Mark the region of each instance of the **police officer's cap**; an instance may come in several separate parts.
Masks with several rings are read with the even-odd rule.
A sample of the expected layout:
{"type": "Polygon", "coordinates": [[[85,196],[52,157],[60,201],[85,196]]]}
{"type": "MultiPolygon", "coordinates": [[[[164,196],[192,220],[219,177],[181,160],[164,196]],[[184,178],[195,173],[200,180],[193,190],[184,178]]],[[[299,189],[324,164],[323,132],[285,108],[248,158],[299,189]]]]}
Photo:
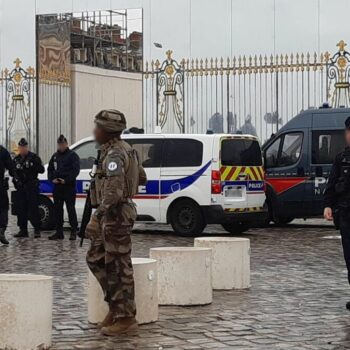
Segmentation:
{"type": "Polygon", "coordinates": [[[67,140],[65,136],[61,134],[58,138],[57,141],[58,144],[62,144],[67,143],[67,140]]]}
{"type": "Polygon", "coordinates": [[[28,143],[26,139],[25,138],[21,138],[19,142],[18,141],[18,146],[19,146],[23,147],[28,145],[28,143]]]}
{"type": "Polygon", "coordinates": [[[345,129],[350,130],[350,115],[345,121],[345,129]]]}
{"type": "Polygon", "coordinates": [[[123,113],[117,110],[111,109],[107,110],[103,110],[98,113],[95,117],[95,121],[96,125],[97,125],[105,130],[105,131],[113,133],[116,132],[120,132],[126,129],[126,121],[125,117],[123,113]]]}

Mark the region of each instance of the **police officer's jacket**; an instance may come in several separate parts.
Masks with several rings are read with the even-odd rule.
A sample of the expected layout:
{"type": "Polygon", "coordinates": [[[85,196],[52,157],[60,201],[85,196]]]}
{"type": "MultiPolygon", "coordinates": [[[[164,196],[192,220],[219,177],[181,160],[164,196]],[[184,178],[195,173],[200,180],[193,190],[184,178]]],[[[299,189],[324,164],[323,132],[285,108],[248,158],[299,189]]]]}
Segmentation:
{"type": "Polygon", "coordinates": [[[7,169],[8,171],[10,176],[13,176],[13,165],[11,157],[9,153],[4,147],[0,146],[0,209],[8,209],[8,197],[7,193],[8,187],[8,179],[5,179],[5,173],[7,169]]]}
{"type": "Polygon", "coordinates": [[[48,168],[48,179],[51,181],[55,179],[60,178],[64,180],[66,185],[75,185],[77,176],[79,175],[80,169],[80,160],[78,155],[73,151],[68,148],[66,151],[62,152],[58,151],[51,157],[48,168]]]}
{"type": "Polygon", "coordinates": [[[13,159],[14,169],[14,184],[17,189],[29,185],[38,185],[38,174],[41,174],[45,172],[45,169],[39,156],[32,152],[29,152],[25,157],[18,155],[13,159]]]}
{"type": "Polygon", "coordinates": [[[346,147],[345,150],[337,155],[334,162],[329,176],[327,185],[324,194],[324,203],[325,207],[335,208],[340,207],[346,208],[347,206],[350,210],[350,147],[346,147]]]}
{"type": "Polygon", "coordinates": [[[11,177],[12,175],[13,177],[13,165],[12,160],[10,154],[5,148],[0,145],[0,184],[4,179],[5,175],[5,171],[8,170],[11,177]]]}

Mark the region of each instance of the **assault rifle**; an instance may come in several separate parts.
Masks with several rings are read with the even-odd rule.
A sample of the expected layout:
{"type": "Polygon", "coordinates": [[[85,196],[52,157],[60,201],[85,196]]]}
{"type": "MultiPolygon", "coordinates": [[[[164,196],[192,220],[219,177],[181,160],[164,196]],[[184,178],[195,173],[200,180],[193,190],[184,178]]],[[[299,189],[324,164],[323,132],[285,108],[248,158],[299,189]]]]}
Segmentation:
{"type": "MultiPolygon", "coordinates": [[[[90,188],[87,192],[87,195],[84,208],[83,213],[80,229],[78,235],[81,239],[80,243],[80,247],[82,247],[85,238],[85,234],[86,228],[90,220],[92,213],[93,207],[91,203],[91,197],[90,188]]],[[[101,152],[102,151],[98,150],[97,158],[95,160],[91,171],[90,174],[91,179],[93,180],[96,175],[97,168],[99,161],[101,152]]]]}
{"type": "Polygon", "coordinates": [[[81,239],[80,243],[80,247],[82,247],[85,238],[85,234],[86,228],[90,220],[92,213],[92,208],[93,210],[91,203],[90,190],[88,190],[84,208],[83,213],[80,229],[78,235],[81,239]]]}

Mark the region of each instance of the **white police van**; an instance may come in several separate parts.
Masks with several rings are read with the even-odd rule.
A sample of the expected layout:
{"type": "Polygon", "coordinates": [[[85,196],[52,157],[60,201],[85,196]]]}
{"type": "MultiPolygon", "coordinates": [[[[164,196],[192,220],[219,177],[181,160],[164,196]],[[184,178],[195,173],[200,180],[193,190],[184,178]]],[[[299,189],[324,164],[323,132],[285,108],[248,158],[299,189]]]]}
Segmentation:
{"type": "MultiPolygon", "coordinates": [[[[201,233],[207,224],[221,224],[228,231],[232,233],[241,233],[253,222],[266,220],[267,214],[265,203],[265,192],[264,175],[260,145],[257,138],[249,135],[199,134],[124,134],[123,139],[137,149],[140,159],[147,174],[148,181],[146,186],[140,186],[139,192],[134,198],[137,208],[139,221],[171,224],[175,232],[181,235],[196,235],[201,233]]],[[[86,191],[89,187],[89,173],[97,153],[95,143],[92,138],[86,138],[71,146],[81,159],[81,169],[77,184],[77,210],[82,212],[86,196],[86,191]]],[[[47,173],[41,175],[41,213],[45,228],[52,227],[54,219],[53,206],[51,198],[53,185],[47,181],[47,173]]]]}

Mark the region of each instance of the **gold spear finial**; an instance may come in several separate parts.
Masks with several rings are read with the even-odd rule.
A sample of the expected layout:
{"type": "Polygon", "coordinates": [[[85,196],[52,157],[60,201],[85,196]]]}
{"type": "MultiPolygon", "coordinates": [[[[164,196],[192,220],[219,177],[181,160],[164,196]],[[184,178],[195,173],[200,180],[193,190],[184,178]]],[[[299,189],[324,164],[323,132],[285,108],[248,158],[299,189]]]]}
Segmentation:
{"type": "Polygon", "coordinates": [[[173,51],[171,50],[167,50],[166,53],[167,58],[169,61],[172,60],[172,55],[173,51]]]}
{"type": "Polygon", "coordinates": [[[21,63],[23,62],[18,58],[17,57],[15,61],[14,61],[16,68],[19,68],[21,63]]]}
{"type": "Polygon", "coordinates": [[[340,40],[337,44],[336,46],[339,47],[339,51],[343,51],[345,50],[345,46],[347,46],[347,45],[344,40],[340,40]]]}

